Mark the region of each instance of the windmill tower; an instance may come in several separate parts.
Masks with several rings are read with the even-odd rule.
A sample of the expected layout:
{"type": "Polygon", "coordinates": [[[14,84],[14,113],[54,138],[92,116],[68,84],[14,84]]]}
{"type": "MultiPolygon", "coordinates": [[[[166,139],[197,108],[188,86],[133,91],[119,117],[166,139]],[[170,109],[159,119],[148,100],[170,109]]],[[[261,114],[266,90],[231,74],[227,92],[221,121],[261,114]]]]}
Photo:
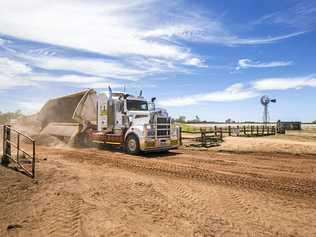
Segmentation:
{"type": "Polygon", "coordinates": [[[267,124],[268,123],[270,119],[269,117],[269,113],[268,106],[270,102],[272,103],[276,103],[276,99],[271,99],[266,95],[265,95],[261,97],[260,101],[263,106],[264,106],[263,119],[263,123],[267,124]]]}

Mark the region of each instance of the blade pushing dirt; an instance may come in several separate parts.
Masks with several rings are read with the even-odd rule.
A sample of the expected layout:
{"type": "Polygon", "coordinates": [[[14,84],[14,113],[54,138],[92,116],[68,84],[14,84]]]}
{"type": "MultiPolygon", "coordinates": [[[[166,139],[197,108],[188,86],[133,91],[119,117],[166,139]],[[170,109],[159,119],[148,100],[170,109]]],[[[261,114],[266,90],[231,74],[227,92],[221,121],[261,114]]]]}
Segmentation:
{"type": "Polygon", "coordinates": [[[61,139],[69,143],[74,139],[81,130],[87,121],[96,123],[96,92],[92,89],[49,100],[43,107],[36,118],[41,122],[41,134],[53,136],[61,139]]]}

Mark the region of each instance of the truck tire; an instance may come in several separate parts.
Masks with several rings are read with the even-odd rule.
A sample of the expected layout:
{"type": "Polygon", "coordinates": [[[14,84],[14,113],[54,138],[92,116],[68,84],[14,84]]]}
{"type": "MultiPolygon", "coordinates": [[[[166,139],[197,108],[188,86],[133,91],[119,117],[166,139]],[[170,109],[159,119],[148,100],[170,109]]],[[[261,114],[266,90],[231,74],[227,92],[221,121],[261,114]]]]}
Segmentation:
{"type": "Polygon", "coordinates": [[[137,136],[133,134],[129,134],[125,142],[125,150],[128,154],[135,155],[139,154],[140,152],[140,148],[139,141],[137,136]]]}
{"type": "Polygon", "coordinates": [[[86,133],[79,133],[75,138],[75,146],[80,147],[94,147],[95,145],[94,143],[90,141],[86,133]]]}

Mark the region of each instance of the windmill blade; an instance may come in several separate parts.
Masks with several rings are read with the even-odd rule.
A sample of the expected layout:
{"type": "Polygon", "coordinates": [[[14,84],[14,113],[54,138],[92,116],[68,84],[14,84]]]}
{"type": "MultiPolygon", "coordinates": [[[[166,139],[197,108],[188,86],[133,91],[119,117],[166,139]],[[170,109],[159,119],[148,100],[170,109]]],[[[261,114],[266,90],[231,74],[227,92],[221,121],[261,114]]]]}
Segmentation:
{"type": "Polygon", "coordinates": [[[270,98],[267,96],[265,95],[261,97],[260,101],[262,105],[266,105],[270,103],[270,98]]]}

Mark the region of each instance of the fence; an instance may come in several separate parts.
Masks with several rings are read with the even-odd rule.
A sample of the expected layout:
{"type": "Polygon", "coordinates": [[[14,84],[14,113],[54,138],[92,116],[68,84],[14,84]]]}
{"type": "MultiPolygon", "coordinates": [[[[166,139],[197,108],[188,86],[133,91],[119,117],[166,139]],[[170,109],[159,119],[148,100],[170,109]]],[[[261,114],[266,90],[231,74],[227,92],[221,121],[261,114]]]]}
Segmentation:
{"type": "Polygon", "coordinates": [[[193,127],[193,126],[188,129],[189,127],[187,124],[182,131],[181,137],[183,138],[185,146],[198,146],[207,147],[216,146],[223,142],[224,137],[228,136],[245,137],[254,137],[274,135],[279,133],[279,129],[273,125],[257,125],[231,126],[229,125],[225,126],[193,127]]]}
{"type": "Polygon", "coordinates": [[[278,132],[275,126],[269,126],[261,125],[263,126],[256,125],[258,126],[238,126],[234,127],[230,126],[224,127],[217,127],[217,126],[205,128],[200,128],[200,132],[202,136],[204,134],[206,133],[210,135],[215,135],[213,136],[218,137],[222,140],[225,135],[230,136],[263,136],[274,135],[278,132]]]}
{"type": "Polygon", "coordinates": [[[22,169],[22,171],[33,178],[35,177],[35,141],[30,137],[12,128],[8,125],[3,125],[3,155],[1,163],[7,167],[11,160],[13,162],[18,165],[18,168],[22,169]],[[29,152],[22,146],[28,143],[31,148],[29,152]],[[16,151],[15,155],[13,151],[16,151]],[[23,145],[22,143],[23,140],[23,145]]]}

